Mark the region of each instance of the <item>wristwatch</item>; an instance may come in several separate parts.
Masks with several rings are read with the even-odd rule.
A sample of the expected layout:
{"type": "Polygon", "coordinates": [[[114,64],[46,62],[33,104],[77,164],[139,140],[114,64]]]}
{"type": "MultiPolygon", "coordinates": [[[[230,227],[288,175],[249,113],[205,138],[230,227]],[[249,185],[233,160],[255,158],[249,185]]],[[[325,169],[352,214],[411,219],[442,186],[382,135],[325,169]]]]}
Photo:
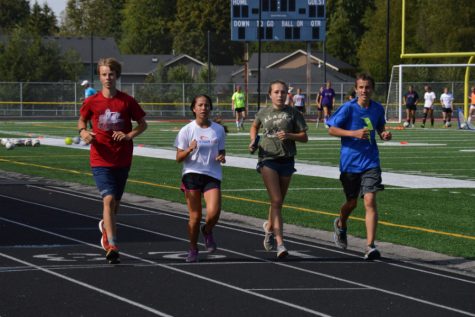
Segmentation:
{"type": "Polygon", "coordinates": [[[84,130],[86,130],[86,128],[81,128],[78,130],[78,134],[79,134],[84,130]]]}

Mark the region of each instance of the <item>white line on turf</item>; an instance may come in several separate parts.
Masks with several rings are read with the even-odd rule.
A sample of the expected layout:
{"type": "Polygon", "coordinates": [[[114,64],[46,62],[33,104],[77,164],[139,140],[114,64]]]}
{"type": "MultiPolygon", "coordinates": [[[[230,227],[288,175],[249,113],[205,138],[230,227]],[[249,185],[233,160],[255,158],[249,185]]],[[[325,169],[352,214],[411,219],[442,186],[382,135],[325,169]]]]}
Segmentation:
{"type": "MultiPolygon", "coordinates": [[[[452,179],[439,177],[409,175],[397,173],[383,172],[383,184],[401,187],[414,188],[475,188],[475,182],[473,181],[452,179]]],[[[312,164],[296,163],[295,167],[297,170],[296,174],[310,176],[335,179],[339,179],[340,172],[338,167],[314,165],[312,164]]],[[[163,149],[151,148],[143,146],[134,146],[134,155],[148,157],[172,160],[176,160],[176,151],[163,149]]],[[[240,157],[226,156],[227,161],[226,166],[251,169],[255,169],[256,163],[256,158],[240,157]]],[[[89,150],[89,146],[74,145],[64,145],[64,139],[47,137],[40,139],[43,144],[52,146],[69,147],[80,149],[89,150]]]]}
{"type": "MultiPolygon", "coordinates": [[[[411,188],[475,188],[475,182],[464,180],[450,179],[438,177],[418,176],[383,172],[383,184],[388,185],[411,188]]],[[[338,167],[324,166],[314,165],[310,164],[296,163],[295,167],[297,170],[296,174],[335,179],[339,179],[340,173],[338,167]]],[[[136,146],[134,149],[134,155],[172,160],[176,160],[176,151],[136,146]]],[[[239,157],[227,156],[226,166],[251,169],[255,169],[256,163],[256,158],[239,157]]],[[[47,145],[67,147],[73,147],[70,145],[65,145],[63,139],[45,138],[41,142],[47,145]]],[[[73,145],[74,148],[88,149],[88,146],[73,145]]]]}

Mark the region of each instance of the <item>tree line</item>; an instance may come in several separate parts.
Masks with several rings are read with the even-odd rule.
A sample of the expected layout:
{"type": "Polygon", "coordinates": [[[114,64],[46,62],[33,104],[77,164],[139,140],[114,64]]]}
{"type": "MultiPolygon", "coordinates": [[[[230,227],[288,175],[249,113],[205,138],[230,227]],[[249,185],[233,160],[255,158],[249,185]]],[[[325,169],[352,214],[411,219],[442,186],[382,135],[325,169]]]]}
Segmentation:
{"type": "MultiPolygon", "coordinates": [[[[32,3],[28,0],[0,0],[0,81],[51,81],[76,80],[82,66],[79,57],[73,51],[61,56],[58,47],[41,41],[42,36],[93,36],[114,37],[122,54],[188,54],[201,60],[207,60],[207,32],[211,34],[211,45],[210,60],[213,65],[242,64],[245,43],[230,41],[230,1],[219,0],[68,0],[66,9],[58,18],[47,4],[41,6],[36,2],[32,3]]],[[[384,81],[386,74],[386,59],[387,10],[389,6],[389,64],[414,63],[466,63],[468,58],[449,58],[425,60],[421,59],[401,60],[401,0],[326,0],[327,27],[325,49],[327,53],[352,65],[359,71],[369,72],[378,81],[384,81]]],[[[405,46],[407,52],[448,52],[473,51],[475,44],[475,7],[472,0],[406,0],[406,19],[405,46]]],[[[284,42],[262,42],[262,52],[288,52],[306,48],[306,43],[284,42]]],[[[323,43],[317,42],[311,44],[313,52],[324,50],[323,43]]],[[[250,43],[249,48],[251,53],[258,51],[257,43],[250,43]]],[[[435,74],[426,72],[418,75],[424,80],[435,74]]]]}

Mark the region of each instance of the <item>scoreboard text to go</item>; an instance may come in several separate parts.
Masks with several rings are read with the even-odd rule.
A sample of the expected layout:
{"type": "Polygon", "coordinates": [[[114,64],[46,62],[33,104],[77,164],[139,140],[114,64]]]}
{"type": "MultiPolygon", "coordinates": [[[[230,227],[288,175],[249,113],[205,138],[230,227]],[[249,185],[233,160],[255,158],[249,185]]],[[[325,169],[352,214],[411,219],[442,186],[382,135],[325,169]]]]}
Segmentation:
{"type": "Polygon", "coordinates": [[[259,38],[264,41],[325,41],[325,35],[326,20],[325,15],[325,0],[231,0],[231,39],[237,41],[257,41],[259,38]],[[259,9],[261,9],[261,18],[259,21],[259,9]]]}

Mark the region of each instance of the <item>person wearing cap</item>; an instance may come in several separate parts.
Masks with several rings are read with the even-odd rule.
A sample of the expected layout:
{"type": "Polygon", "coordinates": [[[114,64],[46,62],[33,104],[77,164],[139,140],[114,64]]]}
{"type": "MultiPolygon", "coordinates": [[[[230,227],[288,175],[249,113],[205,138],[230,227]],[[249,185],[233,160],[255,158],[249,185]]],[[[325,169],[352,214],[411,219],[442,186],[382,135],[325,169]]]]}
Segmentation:
{"type": "Polygon", "coordinates": [[[84,93],[84,100],[93,95],[97,93],[97,91],[93,88],[91,86],[88,80],[84,80],[81,84],[82,88],[83,86],[85,90],[84,93]]]}

